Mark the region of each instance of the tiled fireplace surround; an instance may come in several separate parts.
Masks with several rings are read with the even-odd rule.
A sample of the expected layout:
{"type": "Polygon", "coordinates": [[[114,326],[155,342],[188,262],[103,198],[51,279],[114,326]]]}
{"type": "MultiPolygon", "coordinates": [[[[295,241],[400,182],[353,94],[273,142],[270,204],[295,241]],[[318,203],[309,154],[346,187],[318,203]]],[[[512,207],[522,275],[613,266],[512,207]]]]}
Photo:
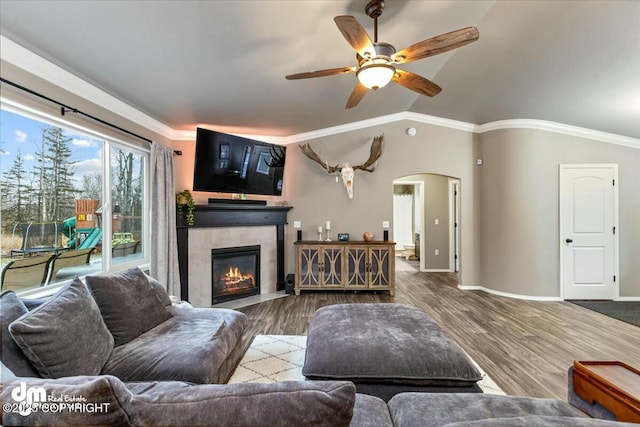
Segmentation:
{"type": "Polygon", "coordinates": [[[200,228],[189,230],[189,300],[195,307],[210,307],[212,299],[211,280],[211,249],[257,245],[261,245],[260,268],[260,274],[261,294],[276,292],[276,234],[273,226],[256,226],[249,227],[200,228]]]}
{"type": "Polygon", "coordinates": [[[194,226],[186,226],[182,217],[178,219],[178,248],[181,283],[181,298],[189,301],[196,307],[210,307],[212,298],[211,281],[211,249],[257,245],[261,245],[260,270],[261,295],[284,289],[284,228],[288,207],[263,206],[259,205],[213,204],[211,205],[198,205],[194,211],[194,226]]]}

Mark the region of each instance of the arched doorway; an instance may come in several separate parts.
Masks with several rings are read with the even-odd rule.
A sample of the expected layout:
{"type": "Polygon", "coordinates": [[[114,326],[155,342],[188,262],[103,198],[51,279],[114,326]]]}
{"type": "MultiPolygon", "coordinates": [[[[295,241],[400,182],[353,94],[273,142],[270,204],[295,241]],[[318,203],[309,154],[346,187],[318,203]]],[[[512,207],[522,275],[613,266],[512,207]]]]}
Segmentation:
{"type": "Polygon", "coordinates": [[[393,222],[394,238],[397,244],[396,253],[406,258],[419,260],[419,270],[427,272],[460,272],[460,180],[449,176],[427,173],[399,177],[393,180],[394,194],[393,222]]]}

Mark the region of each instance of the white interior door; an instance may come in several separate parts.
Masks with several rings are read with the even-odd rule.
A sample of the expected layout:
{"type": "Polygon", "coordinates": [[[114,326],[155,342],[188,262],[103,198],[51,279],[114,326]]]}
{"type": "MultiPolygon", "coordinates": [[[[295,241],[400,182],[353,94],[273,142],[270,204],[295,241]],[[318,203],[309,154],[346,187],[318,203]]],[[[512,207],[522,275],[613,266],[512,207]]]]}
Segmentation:
{"type": "Polygon", "coordinates": [[[616,282],[617,260],[616,250],[617,198],[617,165],[560,165],[560,234],[561,278],[564,299],[614,299],[618,297],[618,287],[616,282]]]}

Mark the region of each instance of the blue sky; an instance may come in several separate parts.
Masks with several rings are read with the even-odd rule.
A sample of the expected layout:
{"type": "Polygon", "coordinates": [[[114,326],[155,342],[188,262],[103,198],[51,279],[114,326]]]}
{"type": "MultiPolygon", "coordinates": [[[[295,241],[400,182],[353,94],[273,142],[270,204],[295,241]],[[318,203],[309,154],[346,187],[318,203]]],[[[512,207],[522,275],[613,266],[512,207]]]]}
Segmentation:
{"type": "MultiPolygon", "coordinates": [[[[19,150],[24,160],[25,170],[30,171],[37,163],[35,159],[42,132],[43,123],[2,109],[0,113],[0,180],[4,178],[4,173],[12,167],[16,155],[19,150]]],[[[71,139],[72,161],[76,161],[74,168],[76,179],[80,182],[82,176],[88,173],[101,173],[102,142],[94,138],[65,129],[65,135],[71,139]]]]}

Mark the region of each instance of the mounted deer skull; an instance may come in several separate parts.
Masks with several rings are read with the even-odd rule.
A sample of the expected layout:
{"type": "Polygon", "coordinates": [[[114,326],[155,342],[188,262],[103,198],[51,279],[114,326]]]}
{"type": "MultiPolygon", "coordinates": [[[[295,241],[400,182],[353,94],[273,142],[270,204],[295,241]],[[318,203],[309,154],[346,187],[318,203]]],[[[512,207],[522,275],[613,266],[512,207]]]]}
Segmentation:
{"type": "Polygon", "coordinates": [[[333,166],[329,166],[328,162],[321,160],[317,153],[313,151],[309,144],[303,144],[299,146],[305,155],[322,166],[328,173],[339,173],[342,179],[350,199],[353,199],[353,184],[355,170],[363,170],[369,172],[373,172],[382,153],[384,138],[384,134],[374,138],[371,146],[369,159],[365,162],[356,166],[352,166],[347,162],[333,166]]]}

